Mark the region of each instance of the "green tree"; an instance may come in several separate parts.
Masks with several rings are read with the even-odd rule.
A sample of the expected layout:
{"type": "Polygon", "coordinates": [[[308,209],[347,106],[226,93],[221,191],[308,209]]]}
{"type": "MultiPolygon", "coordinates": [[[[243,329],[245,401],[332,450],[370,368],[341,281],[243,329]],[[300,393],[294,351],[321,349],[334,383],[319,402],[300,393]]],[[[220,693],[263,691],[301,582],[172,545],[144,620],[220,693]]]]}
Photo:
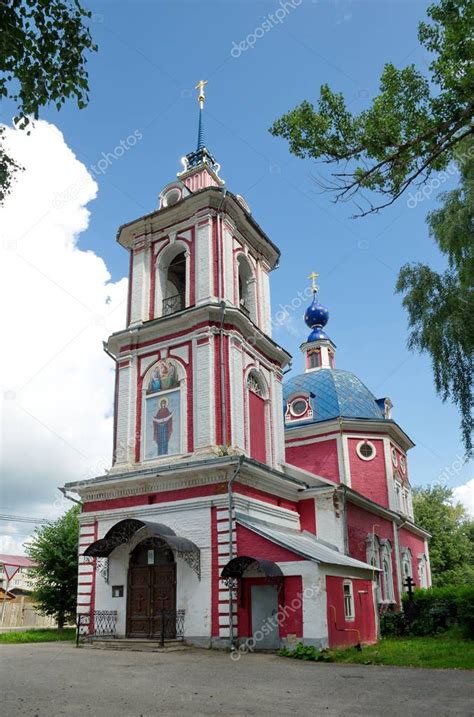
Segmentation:
{"type": "MultiPolygon", "coordinates": [[[[84,24],[84,20],[92,15],[83,8],[77,0],[8,0],[0,3],[0,96],[10,100],[16,108],[15,125],[23,130],[27,127],[31,117],[38,118],[40,108],[52,103],[59,110],[68,98],[75,98],[80,109],[85,107],[88,100],[88,81],[85,56],[86,52],[96,50],[88,28],[84,24]]],[[[9,193],[15,171],[20,168],[1,146],[5,128],[0,126],[0,201],[9,193]]]]}
{"type": "Polygon", "coordinates": [[[324,188],[335,192],[336,201],[353,199],[358,207],[360,216],[379,210],[397,200],[408,187],[426,184],[433,172],[459,167],[461,176],[460,188],[441,196],[442,207],[428,215],[429,231],[447,260],[448,268],[444,273],[437,273],[425,264],[403,266],[397,284],[397,291],[404,293],[403,303],[408,313],[410,330],[408,347],[430,354],[436,389],[443,400],[450,398],[460,410],[462,436],[467,455],[472,455],[472,382],[474,330],[472,320],[474,312],[472,289],[473,276],[474,202],[473,180],[474,162],[473,121],[474,99],[474,5],[471,0],[441,0],[427,9],[430,22],[421,22],[418,31],[419,42],[431,53],[430,78],[426,77],[412,65],[399,70],[390,63],[385,65],[380,82],[380,92],[368,109],[356,115],[349,112],[343,96],[333,92],[326,84],[321,87],[317,110],[306,100],[276,121],[270,131],[288,141],[290,150],[295,156],[314,158],[329,164],[343,165],[343,171],[334,172],[329,181],[321,180],[324,188]]]}
{"type": "Polygon", "coordinates": [[[444,401],[450,396],[461,412],[461,429],[465,448],[468,455],[472,454],[473,407],[474,301],[472,289],[474,274],[474,140],[470,138],[459,146],[456,160],[461,177],[459,187],[441,195],[441,207],[429,213],[427,218],[430,234],[447,260],[448,268],[440,274],[423,263],[409,264],[402,267],[396,286],[397,291],[404,294],[403,304],[408,313],[410,331],[408,343],[409,347],[430,354],[436,389],[444,401]]]}
{"type": "Polygon", "coordinates": [[[431,486],[426,488],[415,488],[413,497],[415,522],[431,533],[432,537],[429,544],[430,558],[433,586],[438,587],[449,585],[474,584],[474,522],[468,515],[462,504],[452,502],[453,490],[440,486],[431,486]]]}
{"type": "Polygon", "coordinates": [[[35,584],[33,596],[43,614],[53,616],[56,620],[60,630],[68,620],[75,620],[77,587],[79,530],[79,507],[74,506],[64,515],[53,523],[37,528],[31,541],[26,548],[30,558],[38,564],[33,573],[35,584]]]}
{"type": "Polygon", "coordinates": [[[288,140],[290,151],[297,156],[320,159],[329,164],[345,163],[344,171],[332,174],[333,181],[326,188],[336,191],[336,199],[343,200],[365,197],[368,207],[359,210],[362,215],[375,211],[392,203],[414,182],[425,182],[434,170],[445,169],[452,158],[455,147],[474,131],[472,121],[474,105],[474,4],[469,0],[440,0],[439,4],[430,6],[427,12],[433,23],[420,22],[418,33],[419,41],[433,56],[429,80],[412,65],[399,70],[391,62],[385,65],[380,82],[380,94],[374,99],[370,108],[357,115],[348,112],[343,95],[333,92],[326,84],[321,87],[317,110],[307,100],[277,120],[269,131],[288,140]],[[361,194],[365,188],[382,196],[382,203],[374,205],[369,196],[361,194]]]}

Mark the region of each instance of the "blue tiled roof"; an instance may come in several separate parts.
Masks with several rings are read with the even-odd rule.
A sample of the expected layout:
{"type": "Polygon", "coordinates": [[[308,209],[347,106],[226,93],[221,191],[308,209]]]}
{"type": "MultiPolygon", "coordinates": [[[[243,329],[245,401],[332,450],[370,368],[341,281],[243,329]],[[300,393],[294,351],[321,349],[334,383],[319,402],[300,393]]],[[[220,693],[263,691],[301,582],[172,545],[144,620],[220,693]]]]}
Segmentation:
{"type": "Polygon", "coordinates": [[[288,398],[295,393],[301,391],[309,394],[310,401],[313,412],[313,420],[308,420],[291,422],[291,426],[300,425],[329,420],[337,417],[371,419],[383,419],[384,415],[374,396],[364,384],[352,373],[338,369],[321,369],[298,375],[286,381],[283,387],[284,411],[286,412],[288,398]]]}

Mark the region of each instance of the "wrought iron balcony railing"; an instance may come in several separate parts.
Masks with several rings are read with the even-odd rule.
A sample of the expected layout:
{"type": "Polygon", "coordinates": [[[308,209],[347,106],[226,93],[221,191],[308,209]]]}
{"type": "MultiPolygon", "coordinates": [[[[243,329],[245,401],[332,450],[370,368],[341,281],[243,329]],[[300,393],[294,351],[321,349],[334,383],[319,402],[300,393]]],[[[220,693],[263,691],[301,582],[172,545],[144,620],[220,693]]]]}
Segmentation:
{"type": "Polygon", "coordinates": [[[181,294],[177,294],[172,296],[165,298],[162,303],[162,315],[165,316],[181,311],[184,307],[184,298],[181,294]]]}

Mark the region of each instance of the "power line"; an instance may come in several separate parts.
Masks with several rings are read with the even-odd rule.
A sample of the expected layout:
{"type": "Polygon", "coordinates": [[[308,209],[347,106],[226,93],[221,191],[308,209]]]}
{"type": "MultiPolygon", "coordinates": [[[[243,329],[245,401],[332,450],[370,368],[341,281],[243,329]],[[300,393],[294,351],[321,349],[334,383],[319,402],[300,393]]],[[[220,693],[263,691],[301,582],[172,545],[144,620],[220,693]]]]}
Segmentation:
{"type": "Polygon", "coordinates": [[[11,522],[25,523],[40,524],[44,525],[49,523],[50,521],[44,518],[32,518],[24,516],[20,516],[4,514],[0,514],[0,520],[11,522]]]}

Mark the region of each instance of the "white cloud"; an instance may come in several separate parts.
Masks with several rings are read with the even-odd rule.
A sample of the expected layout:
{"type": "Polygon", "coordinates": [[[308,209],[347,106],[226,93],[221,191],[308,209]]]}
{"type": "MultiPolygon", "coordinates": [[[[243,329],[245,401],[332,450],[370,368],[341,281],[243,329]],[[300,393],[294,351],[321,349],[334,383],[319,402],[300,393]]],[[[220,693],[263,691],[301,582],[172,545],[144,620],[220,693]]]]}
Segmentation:
{"type": "Polygon", "coordinates": [[[464,484],[453,489],[453,498],[457,501],[461,502],[465,507],[470,514],[470,515],[474,517],[474,478],[468,481],[464,484]]]}
{"type": "MultiPolygon", "coordinates": [[[[101,474],[110,463],[112,444],[112,416],[114,364],[102,351],[102,341],[124,325],[127,279],[112,283],[105,262],[91,251],[78,248],[79,235],[87,228],[90,216],[86,206],[97,195],[97,184],[67,146],[60,131],[48,122],[38,121],[30,135],[8,128],[6,138],[9,151],[25,170],[19,173],[13,191],[1,211],[0,261],[3,349],[0,355],[3,417],[2,442],[2,512],[51,518],[69,508],[55,488],[67,482],[101,474]]],[[[15,538],[0,522],[0,544],[6,548],[15,538]]],[[[16,531],[24,538],[32,526],[22,524],[16,531]]]]}

